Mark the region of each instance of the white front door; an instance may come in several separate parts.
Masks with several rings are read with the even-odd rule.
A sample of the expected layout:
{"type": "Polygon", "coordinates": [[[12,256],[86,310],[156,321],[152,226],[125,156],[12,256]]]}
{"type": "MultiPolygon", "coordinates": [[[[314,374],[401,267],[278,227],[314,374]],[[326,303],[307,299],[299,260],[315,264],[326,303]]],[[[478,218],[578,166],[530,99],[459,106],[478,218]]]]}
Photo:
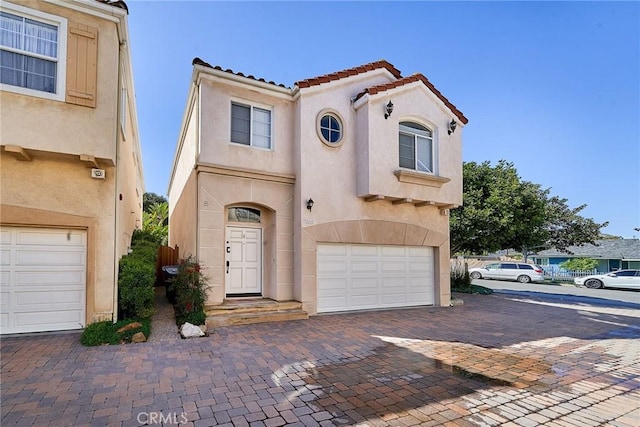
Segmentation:
{"type": "Polygon", "coordinates": [[[226,253],[225,265],[226,295],[260,295],[262,291],[262,229],[258,228],[251,228],[235,227],[229,226],[226,230],[226,243],[225,247],[226,253]]]}

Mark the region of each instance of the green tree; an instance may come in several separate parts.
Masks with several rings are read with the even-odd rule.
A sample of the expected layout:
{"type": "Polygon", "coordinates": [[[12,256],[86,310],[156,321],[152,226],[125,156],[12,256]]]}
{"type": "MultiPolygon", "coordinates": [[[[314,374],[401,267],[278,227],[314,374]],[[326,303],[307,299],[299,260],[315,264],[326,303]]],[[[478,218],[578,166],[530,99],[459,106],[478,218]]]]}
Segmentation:
{"type": "Polygon", "coordinates": [[[152,204],[148,211],[143,211],[143,231],[153,237],[157,243],[163,245],[167,243],[168,231],[168,206],[167,202],[152,204]]]}
{"type": "Polygon", "coordinates": [[[512,248],[521,250],[525,261],[532,250],[549,247],[553,247],[567,252],[569,246],[577,246],[588,243],[595,244],[595,240],[599,238],[601,229],[609,223],[599,224],[578,214],[587,206],[583,205],[572,209],[567,206],[567,200],[556,196],[550,197],[550,189],[543,189],[537,184],[521,180],[513,164],[501,159],[494,168],[489,162],[478,163],[472,162],[463,164],[463,206],[452,211],[450,224],[452,253],[483,253],[512,248]]]}
{"type": "Polygon", "coordinates": [[[144,193],[143,196],[143,211],[145,212],[149,212],[152,206],[156,204],[167,203],[167,199],[165,197],[158,195],[154,193],[144,193]]]}

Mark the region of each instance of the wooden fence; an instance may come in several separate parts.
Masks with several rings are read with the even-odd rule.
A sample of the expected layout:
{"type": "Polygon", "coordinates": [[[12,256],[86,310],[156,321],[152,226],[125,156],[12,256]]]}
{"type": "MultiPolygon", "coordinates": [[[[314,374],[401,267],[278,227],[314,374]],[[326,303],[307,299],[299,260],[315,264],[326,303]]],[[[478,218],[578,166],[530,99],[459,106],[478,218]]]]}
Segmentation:
{"type": "Polygon", "coordinates": [[[177,265],[179,258],[179,248],[176,244],[175,248],[168,246],[160,246],[158,249],[158,253],[156,265],[156,286],[162,286],[164,283],[164,274],[161,267],[168,265],[177,265]]]}

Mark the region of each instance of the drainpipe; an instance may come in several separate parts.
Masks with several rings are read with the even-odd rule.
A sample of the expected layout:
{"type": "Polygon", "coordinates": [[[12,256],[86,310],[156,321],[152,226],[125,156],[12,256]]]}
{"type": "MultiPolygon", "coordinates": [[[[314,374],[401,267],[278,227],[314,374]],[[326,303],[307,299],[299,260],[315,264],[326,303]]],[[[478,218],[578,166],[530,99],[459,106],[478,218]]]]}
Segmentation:
{"type": "Polygon", "coordinates": [[[119,264],[118,250],[119,242],[119,224],[120,226],[118,203],[119,205],[119,176],[118,172],[120,159],[119,135],[121,123],[120,123],[122,112],[122,64],[123,56],[122,52],[126,45],[126,41],[122,37],[122,28],[120,22],[116,24],[118,32],[118,70],[116,106],[115,135],[115,145],[116,151],[115,156],[116,160],[115,164],[114,183],[115,188],[114,197],[114,246],[113,250],[114,262],[113,309],[112,307],[113,317],[112,322],[116,324],[118,317],[118,286],[119,264]]]}

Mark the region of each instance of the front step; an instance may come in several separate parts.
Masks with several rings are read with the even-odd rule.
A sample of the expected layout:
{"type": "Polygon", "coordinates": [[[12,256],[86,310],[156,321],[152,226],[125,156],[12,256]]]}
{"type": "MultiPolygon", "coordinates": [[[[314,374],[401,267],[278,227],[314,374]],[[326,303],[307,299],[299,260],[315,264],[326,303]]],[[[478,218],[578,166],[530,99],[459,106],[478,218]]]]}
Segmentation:
{"type": "Polygon", "coordinates": [[[280,302],[263,298],[239,298],[237,299],[227,299],[221,305],[209,306],[205,307],[205,311],[207,316],[206,322],[207,328],[214,328],[223,326],[240,325],[255,323],[309,319],[308,313],[302,310],[302,303],[295,301],[290,301],[280,302]]]}

